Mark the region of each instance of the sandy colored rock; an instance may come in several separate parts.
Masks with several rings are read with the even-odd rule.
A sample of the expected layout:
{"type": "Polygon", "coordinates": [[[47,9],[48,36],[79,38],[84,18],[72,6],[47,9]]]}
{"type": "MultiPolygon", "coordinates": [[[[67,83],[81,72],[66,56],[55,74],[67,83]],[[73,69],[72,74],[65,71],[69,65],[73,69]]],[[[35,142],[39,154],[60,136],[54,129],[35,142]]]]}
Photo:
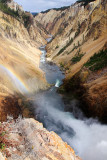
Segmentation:
{"type": "MultiPolygon", "coordinates": [[[[26,94],[35,92],[40,89],[46,88],[46,81],[44,75],[44,73],[40,70],[39,66],[41,51],[37,48],[44,43],[45,43],[45,38],[46,36],[44,32],[43,37],[40,35],[40,29],[38,29],[36,22],[35,22],[33,26],[31,26],[32,30],[29,30],[25,27],[23,23],[11,16],[4,13],[0,11],[0,27],[1,25],[0,31],[1,35],[0,36],[0,83],[0,95],[6,95],[15,94],[16,92],[22,94],[26,94]],[[36,37],[36,41],[35,39],[31,34],[36,37]]],[[[41,30],[41,34],[43,33],[42,28],[41,30]]]]}
{"type": "Polygon", "coordinates": [[[64,69],[68,68],[69,70],[66,71],[66,76],[67,78],[71,77],[77,73],[90,58],[92,56],[96,53],[101,49],[102,49],[105,44],[107,41],[106,18],[107,20],[106,7],[106,1],[101,0],[97,0],[90,3],[84,8],[84,6],[80,3],[76,3],[64,10],[59,9],[58,11],[54,10],[50,10],[49,12],[45,13],[41,13],[36,16],[35,19],[41,22],[41,23],[46,29],[50,31],[50,32],[54,37],[54,38],[51,43],[50,42],[47,46],[47,52],[48,59],[52,60],[60,66],[61,66],[62,63],[64,65],[64,69]],[[73,64],[72,62],[72,58],[78,55],[79,50],[81,50],[79,54],[83,54],[83,56],[79,62],[73,64]],[[72,42],[65,50],[64,48],[70,41],[72,38],[72,42]],[[62,52],[60,54],[59,52],[62,48],[62,52]]]}
{"type": "MultiPolygon", "coordinates": [[[[95,53],[99,53],[101,50],[105,50],[107,47],[107,22],[106,24],[107,15],[106,11],[107,5],[106,0],[97,0],[87,4],[85,7],[82,3],[76,3],[66,9],[52,10],[46,13],[41,13],[36,16],[36,20],[40,20],[41,24],[48,29],[53,36],[53,40],[47,46],[47,56],[50,61],[52,60],[64,70],[66,75],[62,89],[63,92],[67,90],[67,93],[71,91],[76,92],[81,99],[84,104],[88,110],[84,109],[86,114],[90,113],[90,117],[99,117],[100,120],[104,119],[107,124],[107,87],[107,79],[106,75],[107,71],[107,67],[102,68],[95,72],[90,73],[90,69],[84,70],[84,64],[89,61],[91,57],[93,57],[95,53]],[[103,74],[98,74],[101,72],[103,74]],[[78,87],[78,91],[76,91],[77,89],[78,87]],[[85,104],[84,102],[85,99],[85,104]]],[[[106,60],[106,55],[104,57],[106,60]]],[[[106,50],[105,53],[106,54],[106,50]]]]}
{"type": "Polygon", "coordinates": [[[35,21],[33,26],[31,25],[29,29],[29,30],[25,27],[23,22],[21,20],[17,20],[16,18],[4,13],[0,11],[0,60],[0,119],[1,121],[5,121],[7,119],[7,115],[13,115],[14,118],[16,118],[21,114],[21,110],[24,110],[23,115],[28,118],[29,112],[25,107],[22,107],[22,102],[21,98],[26,95],[27,97],[29,94],[33,94],[36,92],[41,89],[46,89],[48,85],[45,79],[44,73],[43,73],[39,67],[41,53],[39,49],[38,48],[44,43],[45,43],[46,34],[43,29],[39,27],[38,29],[37,25],[39,23],[35,21]]]}
{"type": "Polygon", "coordinates": [[[62,141],[62,140],[56,133],[47,131],[44,127],[43,129],[43,125],[37,121],[33,119],[17,119],[17,121],[16,123],[12,122],[7,122],[8,126],[10,126],[10,132],[8,132],[9,141],[11,145],[6,149],[8,151],[8,155],[11,155],[6,159],[11,160],[15,160],[13,159],[22,160],[24,159],[29,160],[51,160],[49,159],[56,160],[79,160],[79,157],[76,156],[74,150],[66,143],[62,141]]]}
{"type": "Polygon", "coordinates": [[[2,154],[0,151],[0,160],[7,160],[2,154]]]}

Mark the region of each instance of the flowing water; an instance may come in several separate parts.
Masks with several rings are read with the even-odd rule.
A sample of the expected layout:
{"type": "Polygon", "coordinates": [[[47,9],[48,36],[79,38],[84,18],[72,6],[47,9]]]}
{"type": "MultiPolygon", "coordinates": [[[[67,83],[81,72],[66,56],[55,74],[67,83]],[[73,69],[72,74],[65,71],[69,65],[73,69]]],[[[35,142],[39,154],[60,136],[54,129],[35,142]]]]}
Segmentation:
{"type": "Polygon", "coordinates": [[[74,112],[66,112],[64,111],[65,105],[61,96],[57,92],[57,87],[59,87],[62,83],[63,78],[64,80],[64,74],[60,71],[59,67],[52,63],[46,61],[46,53],[45,46],[43,46],[42,48],[41,46],[42,55],[41,57],[40,68],[45,72],[48,83],[53,84],[55,84],[49,90],[41,92],[36,95],[35,102],[36,106],[38,106],[35,112],[36,117],[39,121],[43,123],[45,128],[46,128],[50,131],[54,131],[66,142],[70,145],[83,160],[107,160],[107,126],[105,125],[100,124],[97,120],[91,119],[86,119],[83,115],[81,111],[77,106],[79,104],[74,101],[76,100],[72,100],[72,108],[76,109],[76,113],[78,111],[78,119],[75,118],[74,112]],[[82,114],[82,120],[80,119],[79,118],[82,114]]]}

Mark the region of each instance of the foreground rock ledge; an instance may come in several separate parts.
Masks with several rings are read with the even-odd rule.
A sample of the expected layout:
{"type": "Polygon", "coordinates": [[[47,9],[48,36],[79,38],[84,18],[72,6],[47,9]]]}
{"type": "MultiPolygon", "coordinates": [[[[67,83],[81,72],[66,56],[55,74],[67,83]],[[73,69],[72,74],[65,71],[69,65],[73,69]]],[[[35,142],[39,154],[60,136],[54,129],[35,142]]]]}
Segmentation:
{"type": "Polygon", "coordinates": [[[3,154],[3,155],[6,154],[8,158],[3,157],[1,153],[0,154],[0,159],[7,160],[31,160],[79,160],[81,159],[77,156],[75,154],[74,150],[66,143],[62,141],[62,140],[56,133],[47,131],[44,127],[43,129],[43,125],[37,121],[31,118],[32,119],[22,119],[20,118],[15,122],[12,120],[2,123],[2,124],[8,131],[7,135],[8,134],[7,138],[8,148],[6,148],[3,154]]]}

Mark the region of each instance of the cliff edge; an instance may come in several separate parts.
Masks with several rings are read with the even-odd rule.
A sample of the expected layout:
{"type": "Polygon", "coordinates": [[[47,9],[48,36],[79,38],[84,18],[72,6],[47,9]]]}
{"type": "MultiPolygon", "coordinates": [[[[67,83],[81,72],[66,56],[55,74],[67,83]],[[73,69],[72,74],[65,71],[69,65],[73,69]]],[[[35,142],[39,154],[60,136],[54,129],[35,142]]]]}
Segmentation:
{"type": "Polygon", "coordinates": [[[76,156],[74,151],[67,143],[63,142],[61,138],[56,134],[54,132],[50,132],[45,129],[42,124],[37,121],[33,119],[20,119],[22,118],[17,119],[17,122],[15,122],[10,118],[11,119],[6,122],[1,124],[0,128],[2,127],[3,130],[7,132],[8,129],[8,133],[5,134],[3,141],[5,141],[5,144],[3,154],[9,158],[4,158],[2,157],[4,156],[0,155],[3,160],[5,159],[10,160],[25,160],[23,159],[28,160],[80,160],[80,158],[76,156]],[[7,147],[8,145],[8,149],[7,147]]]}

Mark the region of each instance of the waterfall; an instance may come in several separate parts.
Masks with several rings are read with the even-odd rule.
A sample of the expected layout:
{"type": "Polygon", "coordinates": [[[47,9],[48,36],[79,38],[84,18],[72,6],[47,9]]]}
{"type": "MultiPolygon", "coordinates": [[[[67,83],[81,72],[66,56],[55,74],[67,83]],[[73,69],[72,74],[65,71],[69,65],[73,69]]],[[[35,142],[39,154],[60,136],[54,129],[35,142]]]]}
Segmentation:
{"type": "MultiPolygon", "coordinates": [[[[97,120],[93,119],[87,119],[83,116],[81,121],[81,119],[76,119],[73,114],[73,112],[65,112],[64,109],[64,105],[63,100],[59,94],[57,93],[55,89],[52,90],[46,91],[42,93],[38,93],[35,98],[35,106],[38,106],[35,111],[35,115],[38,120],[43,123],[44,127],[48,129],[49,131],[53,131],[55,132],[66,142],[75,150],[76,154],[80,156],[83,160],[106,160],[107,158],[107,126],[105,125],[100,124],[97,120]]],[[[77,107],[72,102],[72,108],[73,108],[77,107]]],[[[80,114],[81,116],[81,111],[80,114]]]]}
{"type": "MultiPolygon", "coordinates": [[[[64,109],[66,106],[63,101],[62,97],[56,92],[58,87],[60,86],[64,77],[62,73],[59,68],[55,65],[51,65],[46,62],[46,64],[42,63],[41,68],[44,72],[45,72],[48,83],[53,84],[56,86],[51,88],[51,89],[44,92],[41,92],[36,95],[34,105],[38,106],[35,110],[35,116],[37,120],[43,123],[44,127],[48,129],[49,131],[53,131],[57,133],[62,139],[70,145],[83,160],[107,160],[107,126],[105,125],[100,124],[97,120],[93,119],[86,119],[83,114],[81,110],[76,106],[78,103],[77,104],[73,102],[75,100],[71,100],[70,104],[72,109],[72,113],[70,112],[65,112],[64,109]],[[75,118],[75,116],[74,111],[78,112],[78,119],[75,118]]],[[[42,51],[44,57],[46,55],[46,51],[45,54],[42,51]]]]}
{"type": "Polygon", "coordinates": [[[56,81],[55,87],[57,87],[57,89],[60,85],[60,80],[58,78],[56,81]]]}

